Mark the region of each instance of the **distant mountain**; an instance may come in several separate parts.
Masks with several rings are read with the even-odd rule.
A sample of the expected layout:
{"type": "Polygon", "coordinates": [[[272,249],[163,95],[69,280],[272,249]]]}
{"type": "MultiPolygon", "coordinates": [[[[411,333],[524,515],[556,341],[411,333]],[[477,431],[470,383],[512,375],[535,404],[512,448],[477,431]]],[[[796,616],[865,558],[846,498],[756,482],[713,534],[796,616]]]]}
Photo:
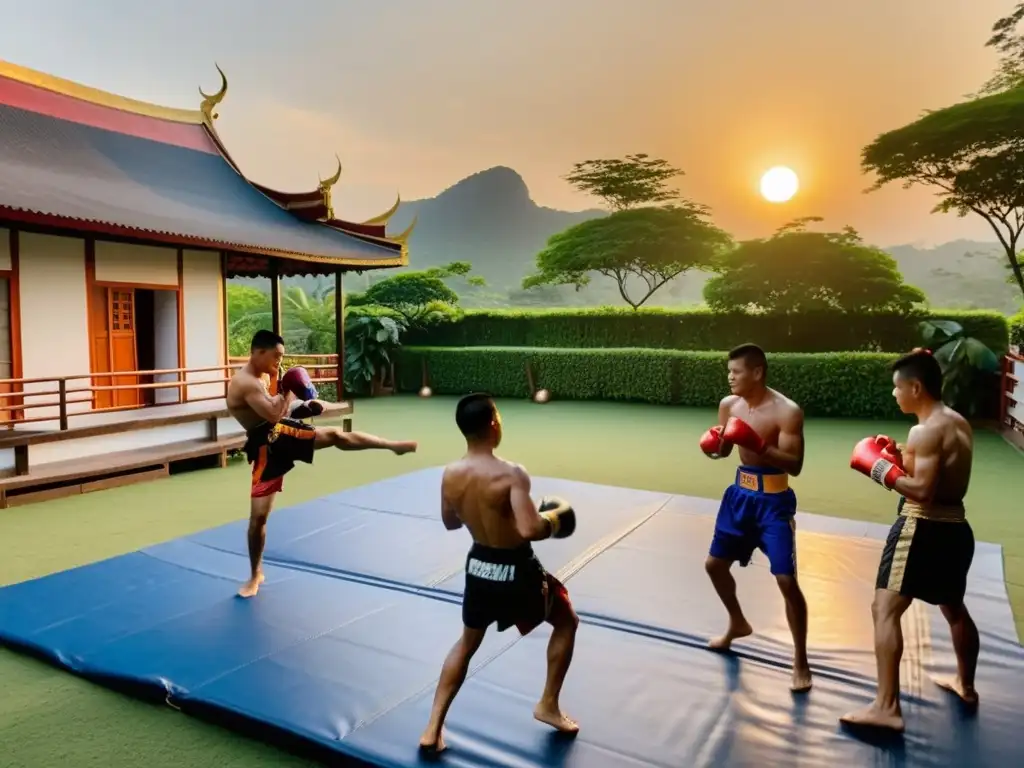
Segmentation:
{"type": "MultiPolygon", "coordinates": [[[[511,168],[499,166],[469,176],[430,199],[404,201],[387,227],[392,234],[404,230],[416,215],[418,223],[410,239],[410,269],[422,269],[455,261],[468,261],[489,284],[484,290],[453,283],[466,306],[507,306],[511,304],[536,304],[552,306],[623,305],[614,282],[596,275],[589,286],[578,292],[569,287],[521,293],[521,280],[534,269],[535,257],[551,236],[581,222],[606,215],[601,209],[570,213],[536,205],[522,177],[511,168]]],[[[932,307],[993,309],[1013,314],[1022,304],[1018,288],[1007,283],[1006,259],[997,243],[958,240],[928,249],[905,244],[884,249],[897,261],[906,281],[924,290],[932,307]]],[[[691,306],[701,303],[706,274],[691,274],[670,282],[651,298],[653,306],[691,306]]],[[[346,278],[346,287],[351,291],[363,290],[373,281],[394,273],[390,270],[346,278]]],[[[288,280],[310,290],[320,282],[315,278],[288,280]]]]}
{"type": "Polygon", "coordinates": [[[911,245],[894,246],[885,249],[897,262],[906,282],[916,286],[925,292],[932,306],[946,308],[979,309],[991,309],[1014,314],[1024,303],[1018,286],[1006,282],[1010,274],[1005,253],[999,244],[965,240],[956,240],[933,248],[921,249],[911,245]]]}
{"type": "Polygon", "coordinates": [[[456,261],[470,261],[474,266],[474,271],[484,277],[496,288],[519,286],[524,275],[531,271],[536,254],[544,248],[549,237],[578,223],[605,215],[605,211],[566,212],[540,206],[533,201],[524,179],[515,170],[500,166],[479,172],[460,181],[433,198],[403,202],[389,225],[389,232],[402,231],[416,215],[418,221],[409,243],[411,269],[421,269],[456,261]]]}

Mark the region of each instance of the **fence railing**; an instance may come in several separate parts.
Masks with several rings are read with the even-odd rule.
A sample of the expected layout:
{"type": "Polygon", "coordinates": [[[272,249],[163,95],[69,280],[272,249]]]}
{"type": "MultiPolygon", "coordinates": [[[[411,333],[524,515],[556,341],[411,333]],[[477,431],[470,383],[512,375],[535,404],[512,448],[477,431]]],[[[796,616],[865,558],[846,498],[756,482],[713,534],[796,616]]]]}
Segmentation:
{"type": "MultiPolygon", "coordinates": [[[[231,373],[246,363],[247,357],[230,357],[226,365],[217,366],[77,374],[68,376],[0,379],[0,430],[31,424],[57,423],[60,430],[68,430],[70,418],[88,414],[109,413],[224,399],[231,373]],[[120,392],[133,392],[130,404],[98,405],[101,395],[109,392],[109,400],[116,404],[120,392]],[[160,399],[158,392],[173,392],[171,397],[160,399]],[[144,396],[145,392],[153,392],[151,399],[144,396]]],[[[338,378],[337,355],[286,355],[284,365],[303,365],[315,382],[336,382],[338,378]]]]}
{"type": "Polygon", "coordinates": [[[78,374],[71,376],[0,379],[0,428],[12,429],[21,425],[56,422],[61,430],[68,430],[70,418],[87,414],[108,413],[223,399],[230,376],[230,371],[241,366],[230,363],[216,366],[78,374]],[[111,392],[110,400],[116,403],[118,393],[128,391],[136,393],[131,404],[97,405],[98,395],[111,392]],[[176,397],[159,401],[154,392],[153,402],[145,402],[144,392],[176,390],[176,397]],[[117,385],[112,381],[134,379],[133,383],[117,385]],[[174,377],[164,381],[152,380],[160,377],[174,377]],[[217,385],[216,393],[211,393],[211,385],[217,385]]]}
{"type": "Polygon", "coordinates": [[[1021,383],[1024,379],[1024,356],[1012,353],[1004,356],[1000,396],[1000,423],[1019,433],[1024,433],[1024,387],[1021,383]]]}
{"type": "MultiPolygon", "coordinates": [[[[341,378],[336,354],[286,354],[282,361],[284,369],[299,364],[309,372],[311,380],[315,382],[335,383],[341,378]]],[[[235,367],[243,365],[248,361],[247,357],[241,356],[239,357],[229,357],[229,364],[235,367]]]]}

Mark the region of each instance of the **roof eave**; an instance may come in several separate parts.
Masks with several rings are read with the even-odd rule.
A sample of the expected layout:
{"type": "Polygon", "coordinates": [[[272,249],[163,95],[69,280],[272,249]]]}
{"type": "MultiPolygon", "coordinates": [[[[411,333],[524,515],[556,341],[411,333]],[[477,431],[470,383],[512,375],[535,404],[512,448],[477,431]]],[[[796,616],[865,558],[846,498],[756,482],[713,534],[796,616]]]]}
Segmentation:
{"type": "Polygon", "coordinates": [[[376,258],[356,258],[307,253],[215,240],[169,232],[161,232],[124,226],[112,223],[73,218],[0,206],[0,224],[19,224],[79,233],[98,234],[183,247],[194,247],[219,251],[231,251],[262,256],[358,269],[408,266],[408,250],[402,245],[394,252],[394,243],[374,242],[385,250],[393,250],[393,255],[376,258]]]}

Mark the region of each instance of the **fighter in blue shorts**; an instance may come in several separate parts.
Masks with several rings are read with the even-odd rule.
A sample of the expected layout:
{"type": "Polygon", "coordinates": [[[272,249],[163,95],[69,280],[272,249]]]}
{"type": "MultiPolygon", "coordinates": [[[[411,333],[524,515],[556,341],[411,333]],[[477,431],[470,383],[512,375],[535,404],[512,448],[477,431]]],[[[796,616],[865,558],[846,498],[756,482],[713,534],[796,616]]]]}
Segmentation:
{"type": "Polygon", "coordinates": [[[730,571],[733,561],[748,565],[755,549],[760,549],[766,556],[786,603],[786,613],[794,639],[793,692],[805,692],[811,688],[812,680],[806,652],[807,626],[807,605],[797,580],[795,541],[796,497],[787,480],[801,473],[804,456],[803,414],[799,405],[766,385],[767,359],[761,347],[747,343],[729,352],[728,378],[731,393],[719,405],[719,423],[701,436],[700,447],[707,456],[716,460],[730,455],[734,446],[738,446],[741,465],[737,470],[735,482],[726,489],[718,512],[706,570],[730,617],[726,633],[708,644],[714,650],[727,650],[733,641],[753,633],[736,597],[736,583],[730,571]]]}

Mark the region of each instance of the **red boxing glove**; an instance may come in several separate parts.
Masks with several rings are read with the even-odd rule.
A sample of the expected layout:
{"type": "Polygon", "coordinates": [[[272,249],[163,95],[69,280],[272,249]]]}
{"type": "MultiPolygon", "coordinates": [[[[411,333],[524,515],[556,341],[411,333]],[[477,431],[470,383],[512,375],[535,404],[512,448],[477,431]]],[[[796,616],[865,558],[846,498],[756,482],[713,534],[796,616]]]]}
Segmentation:
{"type": "Polygon", "coordinates": [[[702,451],[711,458],[716,459],[721,458],[721,453],[725,444],[723,437],[724,428],[720,425],[716,425],[704,433],[701,438],[699,444],[702,451]]]}
{"type": "Polygon", "coordinates": [[[282,378],[280,384],[280,388],[286,391],[294,393],[299,400],[305,401],[317,399],[318,394],[306,369],[300,366],[289,368],[282,378]]]}
{"type": "Polygon", "coordinates": [[[767,444],[750,425],[738,418],[733,417],[728,420],[723,433],[724,440],[752,451],[758,454],[763,454],[767,449],[767,444]]]}
{"type": "Polygon", "coordinates": [[[880,457],[887,460],[903,470],[903,461],[901,452],[896,443],[891,437],[884,435],[877,435],[874,439],[877,445],[881,447],[880,457]]]}
{"type": "Polygon", "coordinates": [[[887,445],[884,441],[880,444],[876,436],[862,439],[855,447],[850,462],[850,466],[873,480],[889,490],[893,490],[896,480],[906,474],[898,461],[893,461],[893,454],[887,450],[887,445]]]}

